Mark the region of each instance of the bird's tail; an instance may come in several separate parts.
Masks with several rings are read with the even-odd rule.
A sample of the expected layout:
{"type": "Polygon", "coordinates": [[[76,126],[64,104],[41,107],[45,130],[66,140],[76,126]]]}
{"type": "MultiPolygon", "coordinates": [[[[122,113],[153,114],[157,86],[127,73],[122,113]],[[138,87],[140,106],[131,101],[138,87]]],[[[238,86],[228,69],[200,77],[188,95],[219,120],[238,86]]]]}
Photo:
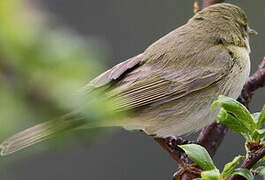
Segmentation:
{"type": "Polygon", "coordinates": [[[40,124],[27,129],[23,131],[18,133],[11,137],[7,139],[1,144],[0,145],[0,155],[2,156],[10,154],[34,144],[40,142],[49,138],[54,135],[65,131],[66,130],[74,129],[81,126],[85,123],[85,120],[81,118],[77,119],[76,116],[74,119],[72,115],[68,116],[67,115],[62,118],[58,120],[53,120],[46,122],[40,124]]]}

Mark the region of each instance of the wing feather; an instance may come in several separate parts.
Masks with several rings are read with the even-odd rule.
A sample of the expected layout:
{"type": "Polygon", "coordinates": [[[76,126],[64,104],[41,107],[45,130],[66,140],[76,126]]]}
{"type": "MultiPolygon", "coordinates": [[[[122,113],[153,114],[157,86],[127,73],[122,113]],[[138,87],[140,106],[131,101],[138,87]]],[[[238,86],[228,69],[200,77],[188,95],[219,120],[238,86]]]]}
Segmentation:
{"type": "MultiPolygon", "coordinates": [[[[149,75],[145,78],[135,81],[130,84],[123,84],[122,86],[114,88],[114,89],[106,94],[113,99],[116,103],[116,107],[117,111],[128,110],[156,103],[166,102],[178,99],[188,94],[208,87],[217,82],[227,75],[233,66],[234,60],[228,52],[222,52],[211,61],[215,61],[214,65],[204,68],[197,67],[194,71],[187,71],[186,69],[172,71],[175,75],[171,72],[167,74],[165,69],[161,69],[157,68],[149,75]],[[182,71],[183,75],[179,75],[182,71]]],[[[130,73],[126,76],[130,78],[130,73]]]]}
{"type": "MultiPolygon", "coordinates": [[[[104,93],[114,102],[116,111],[128,110],[137,108],[155,103],[164,103],[169,101],[176,100],[188,94],[208,87],[220,80],[229,73],[234,64],[233,58],[229,52],[223,49],[222,51],[214,51],[215,56],[212,55],[213,59],[208,60],[210,63],[203,68],[195,64],[191,69],[190,66],[180,69],[176,68],[172,70],[167,69],[163,66],[156,66],[143,62],[143,54],[139,55],[121,63],[97,77],[88,84],[89,88],[97,88],[112,84],[112,88],[104,93]],[[119,81],[115,80],[119,79],[119,81]]],[[[208,57],[198,56],[198,58],[206,58],[208,57]]]]}

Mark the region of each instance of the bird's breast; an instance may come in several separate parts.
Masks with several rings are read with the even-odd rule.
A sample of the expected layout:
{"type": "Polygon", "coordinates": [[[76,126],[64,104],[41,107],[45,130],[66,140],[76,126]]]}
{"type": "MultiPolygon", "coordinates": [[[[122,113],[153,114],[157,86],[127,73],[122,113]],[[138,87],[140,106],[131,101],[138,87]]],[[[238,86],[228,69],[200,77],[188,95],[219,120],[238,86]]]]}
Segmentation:
{"type": "Polygon", "coordinates": [[[228,48],[234,55],[234,65],[229,74],[224,80],[221,86],[223,92],[221,94],[226,95],[233,98],[237,98],[239,96],[242,89],[249,76],[250,72],[250,63],[249,52],[247,48],[235,46],[229,46],[228,48]]]}

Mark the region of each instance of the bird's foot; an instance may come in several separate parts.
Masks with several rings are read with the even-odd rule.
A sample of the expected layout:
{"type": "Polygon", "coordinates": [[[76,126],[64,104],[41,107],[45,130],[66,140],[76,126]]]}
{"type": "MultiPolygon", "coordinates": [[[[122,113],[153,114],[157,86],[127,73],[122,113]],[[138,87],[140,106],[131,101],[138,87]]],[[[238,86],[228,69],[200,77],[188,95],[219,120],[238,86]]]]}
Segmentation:
{"type": "Polygon", "coordinates": [[[168,137],[165,139],[168,146],[172,151],[176,151],[183,152],[183,150],[182,149],[178,147],[178,145],[191,144],[196,144],[196,142],[191,141],[183,139],[182,137],[177,137],[172,136],[168,137]]]}

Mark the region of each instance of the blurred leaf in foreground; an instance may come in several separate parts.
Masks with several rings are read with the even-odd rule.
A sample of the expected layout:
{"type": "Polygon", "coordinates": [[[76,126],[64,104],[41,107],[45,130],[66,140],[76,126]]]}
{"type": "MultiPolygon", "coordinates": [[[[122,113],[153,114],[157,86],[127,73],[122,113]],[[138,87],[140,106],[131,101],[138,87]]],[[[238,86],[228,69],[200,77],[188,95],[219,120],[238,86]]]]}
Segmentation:
{"type": "MultiPolygon", "coordinates": [[[[105,103],[99,94],[84,95],[76,92],[83,86],[95,72],[99,72],[101,68],[99,64],[100,56],[101,51],[97,48],[92,48],[92,45],[85,41],[75,33],[64,27],[54,26],[50,26],[48,22],[50,16],[46,16],[32,6],[31,1],[15,0],[1,0],[0,3],[0,97],[0,120],[1,124],[0,129],[0,138],[6,137],[20,130],[43,121],[51,120],[68,112],[76,109],[89,117],[88,121],[95,121],[95,123],[104,123],[108,116],[112,116],[111,104],[105,103]],[[89,101],[93,102],[85,104],[89,101]],[[83,108],[79,108],[82,104],[83,108]]],[[[68,143],[71,140],[67,139],[68,143]]]]}

